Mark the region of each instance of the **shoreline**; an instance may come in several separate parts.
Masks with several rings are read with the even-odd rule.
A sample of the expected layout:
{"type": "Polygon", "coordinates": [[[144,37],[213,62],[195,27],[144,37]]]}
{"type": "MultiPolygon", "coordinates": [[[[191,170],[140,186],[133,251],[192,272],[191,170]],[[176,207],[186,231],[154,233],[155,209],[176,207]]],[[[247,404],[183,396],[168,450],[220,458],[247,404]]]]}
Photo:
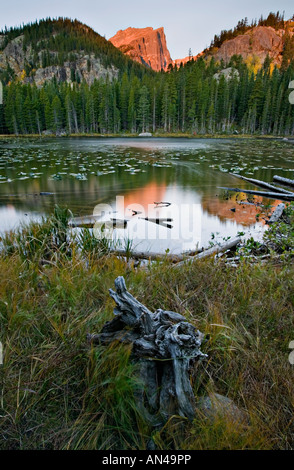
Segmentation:
{"type": "Polygon", "coordinates": [[[204,139],[257,139],[261,140],[265,139],[270,140],[280,140],[289,143],[294,143],[294,136],[263,135],[241,134],[213,134],[193,135],[186,133],[187,134],[167,133],[156,133],[150,137],[140,137],[139,134],[112,134],[74,133],[72,134],[59,135],[53,134],[44,135],[36,134],[0,134],[0,138],[38,138],[42,139],[51,138],[99,138],[133,138],[144,139],[167,138],[173,138],[197,140],[204,139]]]}

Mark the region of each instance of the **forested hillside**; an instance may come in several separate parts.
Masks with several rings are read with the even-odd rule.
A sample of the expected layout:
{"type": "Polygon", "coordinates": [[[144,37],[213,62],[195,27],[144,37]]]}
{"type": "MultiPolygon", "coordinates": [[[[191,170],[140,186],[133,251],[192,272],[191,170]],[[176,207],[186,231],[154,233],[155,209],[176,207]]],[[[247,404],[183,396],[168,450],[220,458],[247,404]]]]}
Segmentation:
{"type": "Polygon", "coordinates": [[[108,41],[89,27],[76,20],[59,18],[42,20],[22,27],[9,29],[0,32],[0,80],[6,84],[11,80],[18,79],[26,83],[34,83],[41,84],[50,78],[50,72],[54,71],[58,81],[64,81],[69,79],[72,81],[99,77],[99,70],[108,71],[109,76],[118,76],[125,71],[132,72],[140,76],[146,72],[146,68],[134,62],[115,47],[108,41]],[[85,69],[83,74],[83,64],[85,69]],[[43,73],[39,74],[41,69],[43,73]]]}
{"type": "Polygon", "coordinates": [[[286,70],[271,69],[269,60],[256,74],[245,65],[240,58],[234,57],[228,65],[232,68],[226,73],[217,73],[224,68],[224,64],[218,64],[212,59],[208,64],[202,59],[166,73],[146,75],[141,79],[133,73],[129,75],[126,71],[119,80],[96,80],[90,87],[86,82],[58,83],[55,79],[38,89],[35,85],[14,82],[4,87],[4,105],[0,107],[0,132],[5,133],[42,133],[43,131],[77,133],[92,132],[109,133],[149,131],[172,132],[188,132],[192,134],[214,133],[219,132],[230,133],[235,132],[287,135],[294,133],[294,106],[289,103],[289,82],[294,79],[294,64],[286,70]]]}
{"type": "Polygon", "coordinates": [[[68,79],[60,80],[53,74],[53,79],[38,87],[27,71],[25,79],[16,77],[5,82],[3,103],[0,107],[0,132],[17,134],[66,133],[135,133],[147,131],[163,133],[188,133],[192,135],[222,133],[231,133],[287,135],[294,135],[294,106],[289,103],[289,84],[294,78],[294,61],[279,68],[267,57],[263,65],[243,61],[242,56],[233,56],[229,62],[217,61],[212,57],[192,60],[180,68],[170,67],[168,72],[156,73],[133,62],[104,39],[80,23],[63,20],[58,21],[46,20],[37,27],[35,23],[20,30],[5,31],[4,42],[12,41],[22,33],[24,47],[34,51],[36,61],[41,59],[47,62],[69,60],[74,50],[100,55],[105,64],[118,67],[120,73],[91,80],[81,79],[80,73],[72,73],[68,79]],[[42,59],[42,52],[47,48],[56,50],[56,54],[42,59]],[[47,35],[53,27],[56,33],[47,35]]]}

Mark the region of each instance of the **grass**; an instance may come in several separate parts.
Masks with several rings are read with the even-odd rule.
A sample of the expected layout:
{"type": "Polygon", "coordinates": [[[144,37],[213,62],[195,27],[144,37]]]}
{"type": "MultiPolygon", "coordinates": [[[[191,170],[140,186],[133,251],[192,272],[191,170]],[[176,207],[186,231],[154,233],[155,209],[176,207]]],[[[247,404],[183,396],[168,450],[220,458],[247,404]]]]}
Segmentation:
{"type": "Polygon", "coordinates": [[[0,339],[3,344],[4,362],[0,369],[2,388],[0,398],[0,449],[145,449],[151,436],[158,449],[294,449],[293,407],[294,403],[294,370],[288,360],[290,340],[294,340],[294,266],[289,260],[252,265],[244,259],[237,268],[230,268],[220,261],[216,265],[212,258],[171,270],[168,261],[151,264],[147,270],[137,269],[130,263],[111,255],[104,245],[95,242],[87,231],[82,239],[67,239],[66,222],[70,214],[57,208],[54,215],[47,220],[6,235],[1,241],[0,270],[0,339]],[[86,341],[86,334],[99,332],[105,322],[112,318],[114,304],[108,293],[118,275],[123,275],[131,293],[152,310],[163,308],[181,313],[207,336],[201,350],[208,354],[208,359],[192,371],[192,382],[196,397],[216,392],[230,397],[238,407],[247,411],[249,423],[236,425],[229,417],[220,416],[211,421],[199,412],[192,424],[175,415],[160,429],[151,429],[137,411],[134,392],[138,386],[135,368],[129,361],[130,348],[116,344],[106,347],[90,347],[86,341]]]}

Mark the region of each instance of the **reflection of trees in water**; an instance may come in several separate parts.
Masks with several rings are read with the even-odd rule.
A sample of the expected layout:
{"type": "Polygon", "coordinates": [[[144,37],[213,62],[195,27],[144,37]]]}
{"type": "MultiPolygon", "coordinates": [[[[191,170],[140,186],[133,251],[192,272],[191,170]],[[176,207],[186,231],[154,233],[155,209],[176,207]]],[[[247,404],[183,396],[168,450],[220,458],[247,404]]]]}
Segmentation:
{"type": "MultiPolygon", "coordinates": [[[[230,220],[234,221],[239,224],[246,226],[249,226],[255,223],[257,214],[262,214],[259,218],[259,222],[264,225],[266,221],[262,218],[265,216],[265,210],[260,206],[244,204],[244,205],[236,203],[246,199],[246,195],[240,196],[243,193],[233,194],[233,196],[228,200],[217,198],[212,198],[210,199],[206,198],[202,200],[202,206],[205,211],[212,215],[218,216],[221,221],[230,220]],[[235,212],[232,212],[231,208],[235,209],[235,212]]],[[[282,201],[274,200],[276,201],[271,200],[270,203],[272,208],[277,206],[282,201]]],[[[262,203],[263,199],[262,197],[254,197],[254,203],[262,203]]]]}
{"type": "Polygon", "coordinates": [[[102,176],[90,175],[87,181],[81,181],[75,180],[73,176],[64,175],[61,181],[52,181],[46,177],[38,179],[15,180],[9,184],[2,185],[0,196],[0,206],[4,206],[9,203],[20,209],[27,211],[51,212],[55,204],[63,205],[67,205],[73,212],[78,211],[91,213],[96,204],[103,201],[108,201],[114,198],[117,194],[122,195],[128,198],[128,204],[133,202],[141,204],[143,199],[145,204],[148,198],[148,192],[150,192],[150,201],[147,203],[152,203],[163,195],[165,190],[166,184],[170,184],[173,180],[165,171],[161,171],[159,175],[154,169],[145,173],[137,173],[136,176],[131,176],[119,169],[117,173],[102,176]],[[40,192],[49,192],[53,195],[40,195],[40,192]]]}
{"type": "MultiPolygon", "coordinates": [[[[275,169],[261,168],[262,164],[268,163],[277,166],[291,166],[289,148],[274,142],[252,141],[219,141],[197,149],[150,148],[118,147],[108,145],[100,151],[97,141],[87,142],[69,139],[57,141],[53,140],[45,147],[42,141],[38,149],[36,142],[32,148],[0,149],[1,173],[13,181],[0,184],[0,207],[10,204],[26,212],[33,211],[45,213],[51,212],[55,204],[66,205],[75,215],[91,214],[95,206],[100,202],[111,202],[117,194],[126,197],[127,205],[134,203],[146,205],[162,198],[167,187],[176,186],[178,190],[177,195],[186,189],[193,193],[202,197],[203,207],[208,213],[219,216],[221,220],[230,219],[245,225],[254,224],[257,211],[254,206],[237,206],[234,214],[230,209],[235,206],[234,198],[226,201],[221,198],[222,191],[217,187],[225,186],[249,188],[253,186],[236,180],[226,172],[219,171],[219,166],[232,172],[235,166],[242,166],[242,175],[254,170],[254,177],[269,182],[274,174],[283,174],[275,169]],[[114,166],[115,173],[95,175],[104,166],[114,166]],[[22,173],[29,175],[34,172],[41,173],[38,178],[19,179],[22,173]],[[88,179],[81,182],[69,173],[84,173],[88,179]],[[52,175],[67,171],[60,181],[52,179],[52,175]],[[127,169],[133,165],[136,169],[145,170],[131,174],[127,169]],[[49,196],[40,196],[40,192],[50,192],[55,194],[49,196]],[[83,165],[86,170],[80,170],[83,165]]],[[[181,200],[171,201],[180,205],[181,200]]]]}

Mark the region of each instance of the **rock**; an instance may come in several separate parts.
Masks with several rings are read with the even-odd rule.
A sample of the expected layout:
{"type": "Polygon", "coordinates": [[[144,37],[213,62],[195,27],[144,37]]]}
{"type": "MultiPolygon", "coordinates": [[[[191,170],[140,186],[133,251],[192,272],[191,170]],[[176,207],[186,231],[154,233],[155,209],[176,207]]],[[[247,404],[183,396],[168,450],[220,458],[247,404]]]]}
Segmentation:
{"type": "Polygon", "coordinates": [[[239,74],[238,70],[231,67],[229,67],[227,68],[222,70],[218,73],[214,74],[213,78],[217,80],[218,81],[220,80],[221,76],[224,76],[225,80],[230,80],[234,78],[237,78],[239,81],[239,74]]]}
{"type": "Polygon", "coordinates": [[[146,449],[146,450],[153,451],[157,449],[156,445],[152,439],[152,438],[147,442],[146,449]]]}
{"type": "Polygon", "coordinates": [[[212,421],[218,418],[222,418],[224,417],[236,423],[247,423],[248,419],[244,411],[240,410],[234,403],[231,399],[225,396],[215,393],[213,393],[208,396],[202,397],[198,400],[197,407],[200,412],[205,416],[212,421]]]}
{"type": "Polygon", "coordinates": [[[131,27],[124,30],[120,30],[111,38],[109,40],[113,45],[121,50],[125,54],[129,56],[134,60],[148,66],[156,71],[167,70],[168,66],[172,61],[170,54],[167,47],[165,34],[163,26],[155,30],[151,27],[143,28],[133,28],[131,27]]]}
{"type": "Polygon", "coordinates": [[[83,78],[90,86],[94,81],[96,79],[106,79],[107,77],[111,80],[118,77],[118,70],[114,67],[109,67],[106,69],[101,63],[99,59],[95,59],[94,55],[87,56],[89,55],[76,54],[76,61],[73,63],[69,62],[65,62],[63,66],[49,66],[45,68],[38,68],[35,74],[34,79],[37,86],[42,86],[46,81],[51,80],[54,76],[60,82],[71,82],[71,72],[74,68],[82,81],[83,78]],[[88,60],[91,66],[88,68],[88,60]]]}
{"type": "Polygon", "coordinates": [[[25,55],[23,48],[23,40],[24,36],[21,35],[11,40],[0,54],[0,67],[3,71],[7,68],[7,62],[19,77],[24,67],[25,55]]]}
{"type": "Polygon", "coordinates": [[[258,26],[249,30],[244,34],[224,42],[215,54],[215,58],[219,60],[223,59],[227,63],[233,55],[241,55],[245,60],[250,56],[257,56],[260,60],[263,63],[268,54],[275,64],[280,65],[282,61],[282,55],[284,44],[283,38],[285,31],[283,30],[275,30],[274,28],[266,26],[258,26]]]}
{"type": "MultiPolygon", "coordinates": [[[[99,58],[92,54],[88,55],[81,52],[71,52],[74,57],[74,62],[66,62],[62,65],[54,65],[43,68],[41,67],[37,68],[33,77],[22,76],[26,63],[30,63],[33,57],[33,52],[30,44],[24,51],[23,44],[24,36],[20,35],[9,42],[2,52],[0,50],[0,71],[6,69],[8,63],[19,79],[26,83],[35,83],[39,88],[46,82],[51,80],[55,77],[58,82],[71,82],[72,69],[76,71],[76,75],[79,76],[80,80],[84,80],[90,85],[97,79],[107,79],[112,80],[118,77],[119,71],[115,66],[104,67],[99,58]]],[[[41,58],[43,50],[38,53],[40,59],[41,58]]],[[[3,43],[3,39],[1,39],[0,44],[3,43]]]]}
{"type": "Polygon", "coordinates": [[[148,132],[142,132],[144,133],[140,133],[139,136],[140,137],[152,137],[152,134],[148,132]]]}

